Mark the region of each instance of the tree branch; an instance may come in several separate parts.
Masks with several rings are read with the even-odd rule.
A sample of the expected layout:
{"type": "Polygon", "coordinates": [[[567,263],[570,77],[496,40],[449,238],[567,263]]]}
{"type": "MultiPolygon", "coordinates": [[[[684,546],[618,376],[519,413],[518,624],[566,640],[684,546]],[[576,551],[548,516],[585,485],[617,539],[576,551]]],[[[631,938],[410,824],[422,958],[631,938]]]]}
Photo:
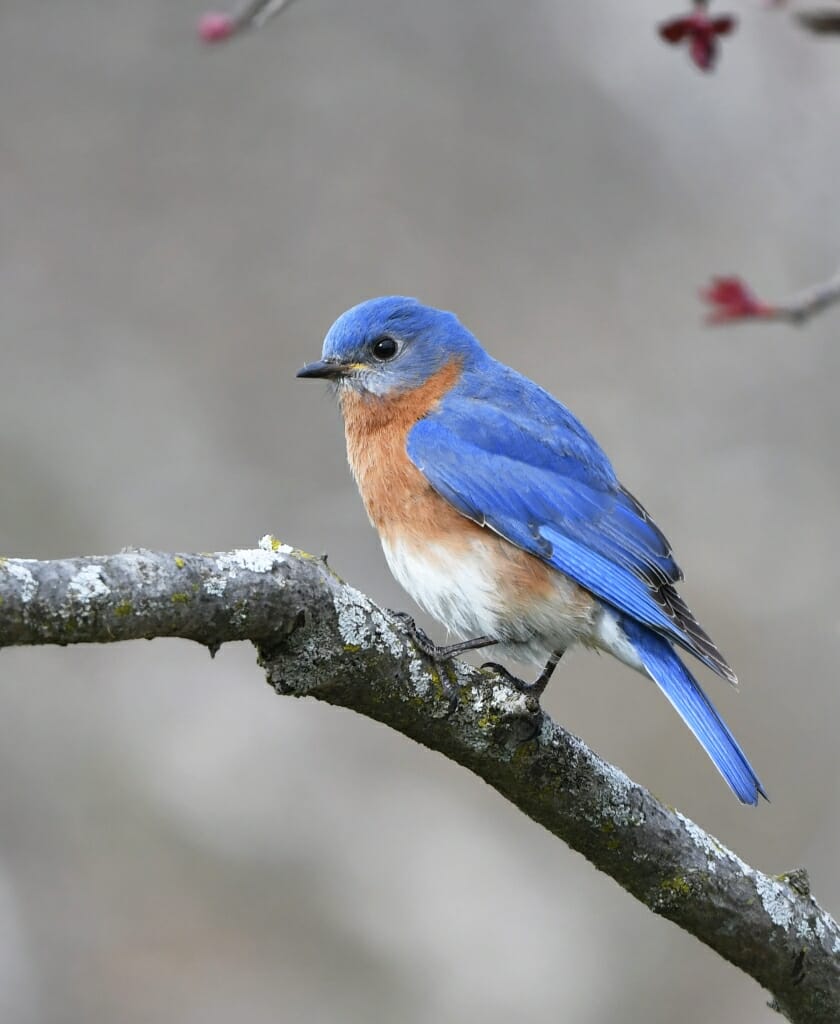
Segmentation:
{"type": "Polygon", "coordinates": [[[795,324],[801,324],[840,300],[840,269],[830,279],[807,288],[789,300],[776,306],[776,318],[786,320],[795,324]]]}
{"type": "Polygon", "coordinates": [[[436,667],[416,648],[399,620],[341,581],[321,560],[265,537],[259,549],[212,554],[173,555],[132,549],[113,556],[49,561],[0,559],[0,647],[16,645],[94,643],[163,636],[190,638],[215,652],[224,641],[253,640],[269,682],[278,693],[312,697],[351,709],[378,720],[470,769],[531,817],[583,855],[653,911],[683,927],[772,992],[776,1008],[797,1024],[829,1024],[840,1019],[840,927],[811,897],[804,871],[773,878],[751,867],[683,815],[669,809],[549,718],[537,703],[490,670],[477,670],[461,663],[436,667]]]}

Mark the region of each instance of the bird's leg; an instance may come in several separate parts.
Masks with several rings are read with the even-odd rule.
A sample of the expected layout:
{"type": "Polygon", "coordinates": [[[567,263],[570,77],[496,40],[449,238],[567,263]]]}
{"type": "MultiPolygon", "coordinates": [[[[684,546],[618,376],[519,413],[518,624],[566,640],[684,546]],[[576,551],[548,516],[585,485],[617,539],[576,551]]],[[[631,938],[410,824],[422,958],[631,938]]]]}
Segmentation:
{"type": "Polygon", "coordinates": [[[557,665],[565,652],[563,648],[552,653],[539,676],[528,688],[528,692],[534,693],[538,698],[542,695],[557,665]]]}
{"type": "Polygon", "coordinates": [[[418,627],[412,617],[404,612],[390,611],[390,614],[401,621],[417,647],[425,654],[437,662],[445,662],[462,653],[496,644],[497,640],[488,636],[481,636],[450,645],[440,646],[436,645],[420,626],[418,627]]]}
{"type": "Polygon", "coordinates": [[[535,695],[539,700],[557,665],[564,654],[564,650],[560,649],[552,654],[539,676],[532,684],[526,684],[515,676],[503,666],[493,662],[484,663],[481,667],[492,669],[504,677],[509,684],[519,691],[528,695],[535,695]]]}

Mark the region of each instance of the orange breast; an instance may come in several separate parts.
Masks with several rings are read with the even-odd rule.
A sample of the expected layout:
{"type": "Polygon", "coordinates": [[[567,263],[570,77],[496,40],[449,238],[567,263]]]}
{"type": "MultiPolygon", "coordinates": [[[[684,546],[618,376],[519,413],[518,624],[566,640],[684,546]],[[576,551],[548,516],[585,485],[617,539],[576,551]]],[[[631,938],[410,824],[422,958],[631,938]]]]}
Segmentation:
{"type": "Polygon", "coordinates": [[[344,418],[348,459],[370,519],[379,532],[388,535],[395,529],[402,533],[406,530],[425,536],[432,530],[436,533],[464,518],[437,495],[406,453],[407,436],[410,429],[433,409],[460,377],[460,364],[453,360],[436,373],[422,386],[399,396],[384,398],[372,395],[362,395],[349,389],[342,391],[340,399],[344,418]]]}
{"type": "Polygon", "coordinates": [[[425,384],[409,393],[390,398],[363,396],[347,388],[340,396],[345,425],[348,459],[370,519],[385,541],[428,552],[431,543],[452,556],[452,564],[440,567],[444,572],[457,573],[458,552],[477,547],[486,550],[487,556],[499,566],[499,583],[509,601],[526,603],[538,595],[547,597],[556,592],[559,574],[540,560],[465,517],[435,491],[409,458],[406,451],[407,435],[411,428],[432,410],[460,377],[460,364],[453,360],[431,377],[425,384]]]}

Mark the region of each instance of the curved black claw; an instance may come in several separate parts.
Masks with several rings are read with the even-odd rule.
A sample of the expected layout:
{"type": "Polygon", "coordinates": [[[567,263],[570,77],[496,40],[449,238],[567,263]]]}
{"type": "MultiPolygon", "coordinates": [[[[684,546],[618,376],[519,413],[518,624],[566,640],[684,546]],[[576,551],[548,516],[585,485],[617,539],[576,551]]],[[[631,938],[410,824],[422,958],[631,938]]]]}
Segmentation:
{"type": "Polygon", "coordinates": [[[416,646],[425,654],[433,659],[438,660],[436,656],[439,649],[424,630],[417,625],[413,617],[405,612],[395,611],[389,609],[389,614],[399,621],[403,626],[416,646]]]}
{"type": "Polygon", "coordinates": [[[523,693],[529,693],[531,690],[531,685],[526,683],[514,675],[504,666],[495,662],[486,662],[481,665],[481,669],[490,669],[499,675],[513,688],[523,693]]]}
{"type": "Polygon", "coordinates": [[[512,674],[503,666],[497,663],[491,662],[484,663],[481,667],[491,669],[499,674],[515,689],[524,694],[535,697],[539,700],[564,652],[562,650],[552,654],[540,675],[533,683],[527,683],[512,674]]]}
{"type": "Polygon", "coordinates": [[[443,663],[462,653],[496,644],[499,641],[487,636],[481,636],[450,645],[440,646],[436,645],[421,627],[417,626],[414,620],[408,613],[389,610],[390,614],[401,622],[417,647],[436,662],[443,663]]]}

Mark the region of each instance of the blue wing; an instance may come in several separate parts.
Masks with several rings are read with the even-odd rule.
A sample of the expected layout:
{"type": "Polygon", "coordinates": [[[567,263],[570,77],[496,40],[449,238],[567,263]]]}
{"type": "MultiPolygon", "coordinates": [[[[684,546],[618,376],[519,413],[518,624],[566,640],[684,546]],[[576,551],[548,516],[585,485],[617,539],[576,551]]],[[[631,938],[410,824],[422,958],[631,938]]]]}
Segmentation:
{"type": "Polygon", "coordinates": [[[546,392],[508,368],[495,364],[496,372],[474,379],[463,378],[458,388],[446,396],[433,413],[418,422],[408,433],[408,456],[435,489],[464,515],[495,531],[572,578],[619,611],[676,642],[721,675],[734,681],[734,674],[673,588],[682,577],[667,540],[640,504],[619,483],[605,454],[572,413],[546,392]]]}

